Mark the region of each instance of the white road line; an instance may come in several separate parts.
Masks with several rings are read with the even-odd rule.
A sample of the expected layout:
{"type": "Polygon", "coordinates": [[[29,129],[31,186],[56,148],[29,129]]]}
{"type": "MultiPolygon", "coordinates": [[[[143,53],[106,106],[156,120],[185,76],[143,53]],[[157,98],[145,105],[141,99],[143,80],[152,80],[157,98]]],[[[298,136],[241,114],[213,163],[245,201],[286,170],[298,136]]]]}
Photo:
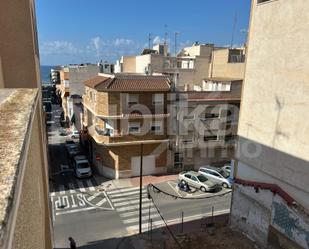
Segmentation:
{"type": "Polygon", "coordinates": [[[72,183],[67,184],[69,185],[69,189],[71,190],[69,190],[71,194],[72,194],[76,193],[74,184],[72,183]]]}
{"type": "Polygon", "coordinates": [[[60,191],[59,191],[61,195],[64,195],[65,193],[65,189],[64,185],[59,185],[59,187],[60,191]]]}
{"type": "MultiPolygon", "coordinates": [[[[126,201],[127,202],[114,203],[114,205],[116,208],[117,209],[119,208],[117,207],[123,206],[130,205],[134,204],[139,203],[139,198],[138,200],[126,201]]],[[[149,202],[151,201],[148,199],[142,199],[142,203],[149,202]]]]}
{"type": "MultiPolygon", "coordinates": [[[[128,211],[133,210],[137,210],[139,209],[139,205],[129,205],[131,206],[121,207],[117,208],[117,211],[122,211],[120,212],[125,211],[125,212],[128,211]]],[[[143,206],[142,204],[142,209],[147,209],[148,211],[148,204],[147,206],[145,202],[143,206]]]]}
{"type": "MultiPolygon", "coordinates": [[[[123,220],[123,223],[126,224],[135,223],[139,222],[139,217],[137,216],[138,217],[123,220]]],[[[148,215],[144,215],[143,217],[142,215],[142,220],[144,224],[146,222],[148,225],[148,220],[149,216],[148,215]]],[[[151,215],[151,219],[154,221],[152,222],[161,221],[161,218],[157,215],[156,217],[152,216],[151,215]],[[154,220],[155,219],[157,220],[154,220]]]]}
{"type": "MultiPolygon", "coordinates": [[[[139,191],[132,191],[134,192],[130,192],[124,193],[118,192],[118,194],[112,194],[110,195],[107,191],[107,193],[110,197],[111,198],[117,197],[121,197],[133,195],[139,194],[139,191]]],[[[142,193],[147,193],[147,191],[145,190],[143,190],[142,193]]]]}
{"type": "MultiPolygon", "coordinates": [[[[172,186],[170,182],[168,182],[168,185],[175,191],[178,196],[182,197],[184,196],[180,195],[178,191],[176,191],[175,187],[172,186]]],[[[177,185],[176,184],[176,186],[177,186],[177,185]]]]}
{"type": "MultiPolygon", "coordinates": [[[[135,195],[135,196],[126,197],[122,198],[112,198],[113,203],[118,202],[129,200],[139,199],[139,195],[135,195]]],[[[148,195],[144,194],[141,196],[144,198],[146,197],[147,199],[147,196],[148,195]]]]}
{"type": "MultiPolygon", "coordinates": [[[[135,211],[127,212],[119,214],[120,217],[122,218],[131,217],[129,216],[139,215],[139,210],[135,211]]],[[[149,207],[148,209],[144,209],[142,210],[142,214],[148,214],[149,212],[149,207]]],[[[157,213],[156,209],[152,208],[151,207],[150,212],[151,214],[156,213],[157,213]]]]}
{"type": "Polygon", "coordinates": [[[89,201],[91,201],[101,194],[102,193],[95,193],[95,194],[91,196],[88,198],[86,199],[89,201]]]}
{"type": "MultiPolygon", "coordinates": [[[[109,194],[118,193],[120,192],[121,193],[127,192],[135,190],[139,190],[139,187],[130,187],[132,188],[118,189],[107,191],[109,194]]],[[[145,189],[144,187],[143,189],[145,189]]]]}
{"type": "Polygon", "coordinates": [[[96,209],[96,207],[86,207],[88,208],[77,209],[60,212],[58,212],[57,211],[56,216],[61,215],[73,213],[85,211],[96,209]]]}
{"type": "Polygon", "coordinates": [[[86,191],[82,182],[78,181],[79,190],[82,192],[86,192],[86,191]]]}
{"type": "Polygon", "coordinates": [[[87,180],[88,189],[91,191],[95,191],[95,188],[92,183],[91,180],[87,180]]]}
{"type": "Polygon", "coordinates": [[[105,198],[103,199],[97,203],[96,202],[96,206],[100,206],[106,202],[107,200],[105,198]]]}
{"type": "MultiPolygon", "coordinates": [[[[164,226],[164,222],[162,221],[156,221],[152,223],[152,226],[155,227],[159,227],[164,226]]],[[[132,230],[134,231],[138,231],[139,229],[139,225],[136,225],[132,226],[128,226],[127,229],[128,231],[132,232],[132,230]]],[[[143,231],[148,230],[148,225],[149,227],[148,221],[147,223],[143,223],[142,225],[142,229],[143,231]]]]}
{"type": "Polygon", "coordinates": [[[50,192],[50,197],[53,197],[57,194],[55,192],[50,192]]]}

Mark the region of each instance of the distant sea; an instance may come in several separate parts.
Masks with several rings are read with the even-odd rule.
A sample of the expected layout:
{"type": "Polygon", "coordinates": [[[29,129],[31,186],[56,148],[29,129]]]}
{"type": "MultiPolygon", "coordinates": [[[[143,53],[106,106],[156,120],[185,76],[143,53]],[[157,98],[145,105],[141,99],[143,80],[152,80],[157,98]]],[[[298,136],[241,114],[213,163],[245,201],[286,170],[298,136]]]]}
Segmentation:
{"type": "Polygon", "coordinates": [[[50,83],[50,77],[51,69],[55,66],[51,66],[45,65],[40,67],[41,71],[41,79],[42,83],[50,83]]]}

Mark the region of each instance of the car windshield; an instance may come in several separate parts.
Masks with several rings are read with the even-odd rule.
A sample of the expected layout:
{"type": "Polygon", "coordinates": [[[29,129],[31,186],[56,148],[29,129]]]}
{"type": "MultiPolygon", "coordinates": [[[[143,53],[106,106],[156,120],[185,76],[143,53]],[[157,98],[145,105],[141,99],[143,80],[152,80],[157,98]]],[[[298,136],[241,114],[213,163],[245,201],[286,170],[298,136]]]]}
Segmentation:
{"type": "Polygon", "coordinates": [[[218,172],[225,178],[228,178],[230,175],[230,173],[224,170],[222,170],[218,172]]]}
{"type": "Polygon", "coordinates": [[[77,164],[77,168],[83,169],[88,168],[89,168],[89,164],[86,162],[82,162],[84,163],[79,163],[77,164]]]}
{"type": "Polygon", "coordinates": [[[205,176],[201,175],[198,175],[197,178],[198,178],[200,182],[206,182],[208,180],[205,176]]]}
{"type": "Polygon", "coordinates": [[[75,142],[73,141],[66,141],[66,144],[71,145],[71,144],[75,144],[75,142]]]}

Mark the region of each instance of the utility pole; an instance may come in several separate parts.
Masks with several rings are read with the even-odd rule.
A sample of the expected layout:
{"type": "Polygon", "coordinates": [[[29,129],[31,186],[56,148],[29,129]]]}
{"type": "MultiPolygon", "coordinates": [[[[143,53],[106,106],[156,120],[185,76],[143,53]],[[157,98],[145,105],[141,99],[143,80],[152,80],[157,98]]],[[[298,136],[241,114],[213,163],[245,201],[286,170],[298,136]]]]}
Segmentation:
{"type": "Polygon", "coordinates": [[[143,145],[141,142],[140,153],[140,189],[139,198],[140,196],[139,205],[139,234],[143,233],[142,232],[142,183],[143,167],[143,145]]]}

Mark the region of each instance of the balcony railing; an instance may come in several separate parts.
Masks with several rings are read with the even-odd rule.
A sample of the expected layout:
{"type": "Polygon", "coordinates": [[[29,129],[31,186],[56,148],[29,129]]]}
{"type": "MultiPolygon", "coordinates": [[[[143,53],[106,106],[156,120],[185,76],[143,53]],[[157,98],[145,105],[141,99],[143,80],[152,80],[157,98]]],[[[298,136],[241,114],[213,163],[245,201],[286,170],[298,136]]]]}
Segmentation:
{"type": "Polygon", "coordinates": [[[111,129],[104,129],[100,128],[97,124],[95,127],[95,130],[98,135],[112,137],[120,137],[121,135],[121,133],[120,132],[116,130],[112,131],[111,129]]]}

